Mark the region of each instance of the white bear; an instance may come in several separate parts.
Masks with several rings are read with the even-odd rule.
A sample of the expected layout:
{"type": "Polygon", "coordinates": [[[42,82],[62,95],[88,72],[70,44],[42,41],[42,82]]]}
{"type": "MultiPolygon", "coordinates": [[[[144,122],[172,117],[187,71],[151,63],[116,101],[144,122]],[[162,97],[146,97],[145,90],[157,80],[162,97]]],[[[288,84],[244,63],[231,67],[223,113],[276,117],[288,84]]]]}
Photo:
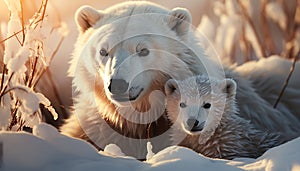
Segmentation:
{"type": "Polygon", "coordinates": [[[255,158],[261,156],[266,150],[280,144],[278,140],[279,135],[261,130],[257,128],[249,121],[239,116],[238,110],[235,99],[236,91],[236,84],[234,80],[230,79],[226,79],[220,80],[202,75],[200,75],[181,80],[176,80],[172,79],[168,80],[165,86],[166,96],[166,104],[167,114],[173,124],[172,128],[173,130],[171,135],[174,143],[190,148],[206,156],[216,158],[231,159],[241,157],[255,158]]]}
{"type": "Polygon", "coordinates": [[[199,43],[194,31],[190,25],[192,19],[188,10],[181,8],[177,8],[170,10],[152,3],[143,1],[134,1],[115,5],[103,11],[97,10],[89,6],[80,7],[74,16],[80,32],[74,50],[69,73],[73,79],[74,95],[74,113],[60,129],[64,134],[85,139],[100,149],[111,143],[118,145],[125,154],[142,159],[146,157],[146,141],[151,141],[153,145],[153,151],[156,152],[171,144],[169,126],[169,121],[166,116],[164,98],[164,84],[171,78],[181,80],[194,75],[204,74],[221,79],[224,75],[234,77],[238,84],[237,93],[238,105],[245,118],[253,118],[253,124],[268,130],[281,133],[283,141],[293,138],[299,134],[300,126],[299,121],[292,114],[284,115],[275,109],[255,92],[249,80],[245,79],[230,69],[225,69],[225,75],[222,67],[205,54],[199,43]]]}
{"type": "Polygon", "coordinates": [[[164,83],[171,78],[182,79],[197,74],[210,72],[215,76],[219,76],[223,73],[209,58],[205,56],[190,29],[191,16],[186,9],[178,8],[169,10],[149,2],[127,2],[111,7],[104,11],[98,11],[91,7],[85,6],[79,8],[75,16],[80,32],[71,63],[70,74],[73,78],[73,83],[75,90],[74,114],[61,129],[63,133],[88,140],[100,149],[111,143],[118,145],[126,154],[139,158],[144,158],[146,154],[146,142],[151,138],[154,153],[170,144],[168,131],[169,123],[165,115],[164,96],[164,83]],[[204,55],[198,59],[197,54],[204,55]]]}

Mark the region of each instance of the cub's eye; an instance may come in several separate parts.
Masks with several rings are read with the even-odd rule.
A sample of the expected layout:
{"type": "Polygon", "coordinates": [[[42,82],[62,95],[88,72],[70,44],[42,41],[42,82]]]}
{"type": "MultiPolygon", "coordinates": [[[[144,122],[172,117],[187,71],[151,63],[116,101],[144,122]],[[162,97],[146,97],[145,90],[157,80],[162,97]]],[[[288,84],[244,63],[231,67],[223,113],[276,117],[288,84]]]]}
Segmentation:
{"type": "Polygon", "coordinates": [[[182,108],[184,108],[188,106],[183,102],[182,102],[178,105],[182,108]]]}
{"type": "Polygon", "coordinates": [[[137,51],[138,55],[142,57],[143,56],[148,56],[150,52],[149,49],[145,48],[142,49],[137,51]]]}
{"type": "Polygon", "coordinates": [[[104,57],[105,57],[109,55],[106,49],[102,48],[100,51],[100,55],[104,57]]]}
{"type": "Polygon", "coordinates": [[[211,105],[210,103],[205,103],[203,106],[203,108],[208,109],[212,106],[211,105]]]}

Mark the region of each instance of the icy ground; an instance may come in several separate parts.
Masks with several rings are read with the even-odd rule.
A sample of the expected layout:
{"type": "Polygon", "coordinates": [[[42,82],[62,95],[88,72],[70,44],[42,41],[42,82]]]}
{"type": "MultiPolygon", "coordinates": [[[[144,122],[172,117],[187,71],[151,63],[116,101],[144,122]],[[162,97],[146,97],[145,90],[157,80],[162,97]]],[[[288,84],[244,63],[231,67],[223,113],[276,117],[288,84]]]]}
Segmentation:
{"type": "MultiPolygon", "coordinates": [[[[130,157],[122,156],[122,152],[114,145],[107,146],[104,151],[98,153],[91,145],[81,140],[70,138],[60,134],[54,127],[46,124],[40,124],[33,129],[34,135],[26,133],[0,132],[0,171],[16,171],[20,170],[25,171],[70,171],[84,171],[102,170],[117,171],[146,171],[150,170],[161,171],[165,171],[169,170],[176,171],[182,170],[189,171],[195,170],[200,171],[233,171],[237,170],[278,171],[300,171],[300,137],[296,139],[267,151],[264,155],[257,159],[237,159],[233,161],[207,158],[186,148],[175,146],[169,147],[158,153],[148,155],[149,159],[143,163],[130,157]]],[[[144,148],[150,148],[150,146],[144,148]]]]}

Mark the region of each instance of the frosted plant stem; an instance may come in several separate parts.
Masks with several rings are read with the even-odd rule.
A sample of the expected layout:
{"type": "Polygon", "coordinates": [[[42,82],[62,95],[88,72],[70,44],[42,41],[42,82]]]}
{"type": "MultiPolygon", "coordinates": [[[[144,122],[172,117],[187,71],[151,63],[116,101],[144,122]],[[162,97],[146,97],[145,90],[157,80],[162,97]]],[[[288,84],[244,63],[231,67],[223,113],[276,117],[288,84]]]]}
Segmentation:
{"type": "Polygon", "coordinates": [[[15,107],[11,114],[11,118],[12,118],[8,127],[7,130],[12,130],[12,128],[16,123],[17,125],[18,120],[17,122],[17,115],[16,115],[18,111],[18,106],[19,100],[17,99],[15,103],[15,107]]]}
{"type": "MultiPolygon", "coordinates": [[[[60,40],[58,44],[52,53],[50,57],[49,64],[47,65],[50,65],[54,57],[58,51],[64,39],[63,35],[60,39],[60,40]]],[[[36,78],[33,84],[33,87],[37,84],[46,71],[47,70],[47,66],[45,69],[44,67],[41,71],[41,72],[38,73],[36,78]]]]}
{"type": "Polygon", "coordinates": [[[25,30],[24,15],[23,0],[20,0],[21,13],[21,17],[22,31],[22,39],[21,46],[23,46],[25,41],[25,30]]]}
{"type": "Polygon", "coordinates": [[[294,71],[297,60],[300,54],[300,50],[296,56],[295,56],[291,67],[287,77],[284,84],[282,89],[273,107],[276,108],[282,97],[286,88],[288,85],[290,78],[292,75],[292,74],[294,71]]]}
{"type": "Polygon", "coordinates": [[[21,87],[14,87],[12,88],[11,88],[2,93],[1,92],[0,98],[4,97],[3,96],[11,91],[16,90],[16,89],[19,90],[23,91],[28,92],[27,90],[21,87]]]}
{"type": "MultiPolygon", "coordinates": [[[[43,9],[42,18],[38,20],[37,19],[39,18],[35,17],[32,18],[34,18],[31,23],[30,22],[28,26],[30,27],[34,24],[38,24],[38,23],[43,21],[44,17],[46,16],[45,13],[48,0],[47,0],[43,1],[43,2],[38,11],[39,14],[43,9]]],[[[22,29],[18,31],[4,39],[0,41],[0,45],[1,44],[15,36],[16,36],[20,33],[23,32],[21,33],[25,33],[26,28],[25,26],[23,27],[22,25],[22,29]]],[[[35,27],[36,29],[36,26],[35,27]]],[[[24,38],[25,40],[25,37],[24,38]]]]}
{"type": "Polygon", "coordinates": [[[28,84],[27,83],[28,87],[31,87],[33,79],[34,79],[34,74],[35,76],[36,69],[38,58],[38,56],[36,56],[35,59],[32,72],[31,71],[31,76],[28,78],[30,78],[28,84]]]}
{"type": "Polygon", "coordinates": [[[3,62],[3,69],[1,81],[0,93],[2,90],[4,85],[4,81],[6,69],[6,66],[3,62]]]}
{"type": "Polygon", "coordinates": [[[22,120],[19,119],[17,123],[19,123],[19,127],[18,127],[17,131],[21,131],[26,121],[22,120]]]}
{"type": "Polygon", "coordinates": [[[1,103],[2,97],[2,93],[3,95],[6,90],[9,84],[9,83],[11,80],[14,74],[14,72],[12,73],[11,74],[4,88],[2,90],[1,88],[0,95],[0,105],[1,103]]]}
{"type": "Polygon", "coordinates": [[[0,41],[0,44],[4,43],[6,41],[15,36],[23,31],[23,29],[19,31],[14,33],[13,35],[9,36],[6,38],[0,41]]]}
{"type": "Polygon", "coordinates": [[[17,40],[22,47],[23,45],[21,41],[18,37],[17,34],[14,34],[17,40]]]}
{"type": "MultiPolygon", "coordinates": [[[[24,28],[20,30],[11,35],[4,39],[0,41],[0,45],[1,44],[10,39],[13,37],[17,36],[18,34],[26,30],[26,28],[24,28]]],[[[33,24],[37,24],[37,23],[42,21],[43,20],[38,20],[38,21],[30,23],[29,26],[31,26],[33,24]]]]}
{"type": "Polygon", "coordinates": [[[47,6],[48,0],[45,0],[41,3],[43,4],[42,7],[43,7],[42,18],[41,20],[43,21],[43,19],[44,19],[47,6]]]}

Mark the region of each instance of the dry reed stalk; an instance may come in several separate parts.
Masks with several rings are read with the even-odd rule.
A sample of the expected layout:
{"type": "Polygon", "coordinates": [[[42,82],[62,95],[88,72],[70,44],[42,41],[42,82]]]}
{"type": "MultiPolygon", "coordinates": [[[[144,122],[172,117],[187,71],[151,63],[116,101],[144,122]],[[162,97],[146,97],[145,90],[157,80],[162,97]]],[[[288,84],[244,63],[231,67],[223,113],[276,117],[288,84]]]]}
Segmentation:
{"type": "Polygon", "coordinates": [[[281,90],[281,91],[273,107],[276,108],[282,97],[284,93],[286,88],[288,85],[290,79],[295,69],[295,67],[297,60],[300,55],[300,50],[297,55],[294,57],[292,65],[286,79],[282,89],[281,90]]]}
{"type": "MultiPolygon", "coordinates": [[[[14,129],[14,126],[18,126],[15,129],[18,131],[22,130],[22,129],[25,124],[26,120],[24,120],[19,116],[18,112],[20,112],[19,106],[23,104],[22,99],[17,99],[19,98],[14,96],[11,92],[16,89],[23,89],[18,87],[14,87],[10,88],[9,86],[13,76],[14,76],[14,72],[10,75],[7,81],[5,79],[6,67],[3,63],[3,72],[1,80],[0,99],[0,103],[1,105],[1,100],[5,94],[10,93],[11,99],[13,102],[10,107],[11,114],[11,118],[7,126],[7,130],[11,130],[14,129]]],[[[33,58],[29,56],[27,68],[28,73],[24,73],[28,76],[24,78],[24,85],[34,91],[35,86],[40,78],[42,77],[43,73],[47,70],[49,65],[44,63],[45,61],[41,64],[41,60],[45,60],[43,54],[44,56],[44,51],[43,42],[39,42],[39,44],[33,49],[31,49],[35,55],[33,58]]],[[[31,19],[30,23],[26,27],[24,21],[23,0],[20,0],[21,10],[21,14],[20,19],[22,23],[22,29],[15,33],[0,41],[0,45],[1,43],[2,47],[4,42],[14,37],[15,37],[22,47],[25,41],[26,31],[28,28],[35,29],[39,26],[39,27],[43,27],[43,21],[46,16],[46,12],[48,0],[43,0],[40,6],[38,11],[31,19]],[[19,34],[22,33],[22,39],[19,39],[19,34]]],[[[50,79],[53,91],[60,104],[62,104],[62,101],[58,95],[57,89],[52,79],[51,74],[46,74],[50,79]]],[[[52,53],[50,57],[50,63],[53,59],[62,43],[64,37],[62,36],[57,46],[52,53]]],[[[41,114],[39,112],[35,111],[32,115],[42,118],[41,114]]]]}
{"type": "Polygon", "coordinates": [[[247,11],[248,11],[246,7],[242,4],[241,0],[239,0],[237,1],[239,6],[240,6],[242,15],[248,22],[252,29],[258,44],[260,49],[260,53],[263,55],[258,58],[262,57],[266,57],[265,49],[264,45],[259,37],[257,30],[255,29],[255,25],[253,21],[249,15],[247,11]]]}
{"type": "Polygon", "coordinates": [[[21,12],[21,17],[22,31],[22,39],[21,46],[23,46],[25,41],[25,29],[24,14],[24,7],[23,0],[20,0],[21,12]]]}

